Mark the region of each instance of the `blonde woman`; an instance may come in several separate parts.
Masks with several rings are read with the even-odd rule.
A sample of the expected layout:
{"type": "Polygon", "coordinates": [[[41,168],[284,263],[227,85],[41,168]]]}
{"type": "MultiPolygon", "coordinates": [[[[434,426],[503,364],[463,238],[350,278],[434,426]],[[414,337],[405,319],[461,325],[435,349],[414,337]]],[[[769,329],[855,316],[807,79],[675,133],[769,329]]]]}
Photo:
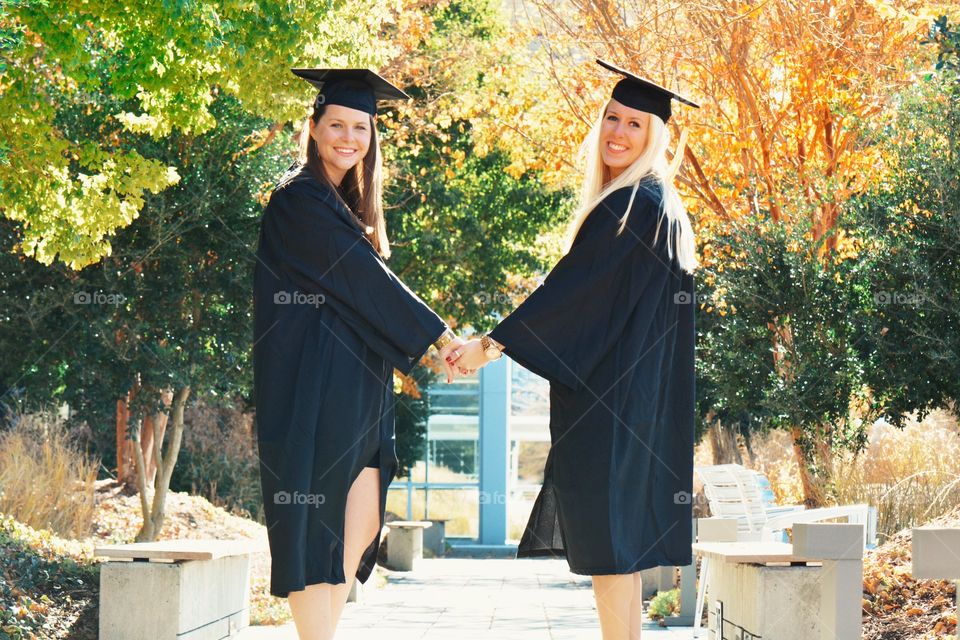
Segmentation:
{"type": "Polygon", "coordinates": [[[691,502],[694,435],[694,271],[697,265],[693,229],[673,185],[666,155],[672,99],[695,106],[694,102],[598,59],[600,64],[622,76],[582,146],[587,159],[580,206],[570,228],[570,248],[537,289],[489,334],[454,350],[452,356],[458,369],[467,373],[504,354],[550,381],[550,448],[542,487],[518,549],[518,557],[565,555],[573,572],[591,576],[604,640],[639,639],[642,615],[641,569],[659,566],[684,566],[691,562],[691,502]]]}
{"type": "MultiPolygon", "coordinates": [[[[387,488],[395,473],[393,369],[408,373],[433,343],[444,358],[460,343],[440,318],[384,265],[389,249],[381,202],[380,155],[375,126],[378,100],[409,97],[378,75],[366,69],[293,69],[294,73],[318,89],[312,114],[304,126],[300,161],[280,180],[263,215],[254,278],[254,387],[261,482],[272,563],[270,593],[288,599],[300,640],[332,639],[353,580],[366,581],[374,566],[384,515],[387,488]]],[[[455,372],[447,364],[449,381],[455,372]]]]}

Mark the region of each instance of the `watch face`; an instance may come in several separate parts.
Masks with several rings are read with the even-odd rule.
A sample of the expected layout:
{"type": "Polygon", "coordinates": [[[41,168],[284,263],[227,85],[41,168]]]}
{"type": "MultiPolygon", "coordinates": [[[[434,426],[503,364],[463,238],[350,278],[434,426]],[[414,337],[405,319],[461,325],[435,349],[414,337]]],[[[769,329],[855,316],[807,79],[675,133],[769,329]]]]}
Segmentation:
{"type": "Polygon", "coordinates": [[[499,358],[501,354],[499,350],[495,347],[489,347],[485,352],[486,356],[490,359],[494,359],[499,358]]]}

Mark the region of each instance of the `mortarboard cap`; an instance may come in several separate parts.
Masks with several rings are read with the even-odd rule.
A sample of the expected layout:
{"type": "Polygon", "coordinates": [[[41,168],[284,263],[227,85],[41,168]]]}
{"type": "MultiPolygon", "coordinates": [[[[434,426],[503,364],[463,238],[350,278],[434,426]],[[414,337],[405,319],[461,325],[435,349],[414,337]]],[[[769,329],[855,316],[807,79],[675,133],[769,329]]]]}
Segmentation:
{"type": "Polygon", "coordinates": [[[614,88],[612,94],[612,98],[629,107],[657,115],[665,122],[669,120],[671,113],[671,104],[673,99],[699,109],[699,105],[684,97],[651,81],[637,76],[598,58],[596,62],[605,68],[623,76],[614,88]]]}
{"type": "Polygon", "coordinates": [[[366,69],[292,68],[291,72],[313,85],[319,92],[314,103],[315,108],[322,104],[335,104],[360,110],[373,115],[377,114],[376,100],[399,99],[409,99],[410,96],[374,72],[366,69]]]}

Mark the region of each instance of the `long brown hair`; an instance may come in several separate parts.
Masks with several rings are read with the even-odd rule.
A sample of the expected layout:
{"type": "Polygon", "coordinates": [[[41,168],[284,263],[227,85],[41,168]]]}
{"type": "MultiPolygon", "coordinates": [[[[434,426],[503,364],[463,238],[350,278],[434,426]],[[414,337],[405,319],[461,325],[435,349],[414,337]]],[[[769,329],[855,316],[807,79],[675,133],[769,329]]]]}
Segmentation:
{"type": "Polygon", "coordinates": [[[382,202],[382,161],[374,117],[370,116],[371,141],[367,152],[362,161],[346,172],[339,189],[332,182],[324,169],[318,150],[317,143],[310,134],[310,128],[318,123],[325,111],[327,105],[321,104],[316,107],[310,117],[305,121],[301,131],[299,161],[301,165],[307,166],[317,179],[328,185],[333,192],[356,217],[358,224],[379,254],[385,259],[389,258],[390,253],[382,202]]]}

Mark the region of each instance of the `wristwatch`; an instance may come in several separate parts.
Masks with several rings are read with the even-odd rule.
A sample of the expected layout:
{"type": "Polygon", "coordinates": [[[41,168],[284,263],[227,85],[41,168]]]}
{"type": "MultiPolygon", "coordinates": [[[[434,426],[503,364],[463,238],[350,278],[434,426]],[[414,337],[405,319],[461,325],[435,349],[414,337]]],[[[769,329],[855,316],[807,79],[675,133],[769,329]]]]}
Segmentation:
{"type": "Polygon", "coordinates": [[[486,356],[489,360],[495,360],[502,357],[502,346],[492,340],[488,335],[484,334],[481,339],[481,346],[486,356]]]}
{"type": "Polygon", "coordinates": [[[438,340],[434,344],[438,352],[440,351],[456,337],[454,333],[448,328],[447,328],[438,340]]]}

